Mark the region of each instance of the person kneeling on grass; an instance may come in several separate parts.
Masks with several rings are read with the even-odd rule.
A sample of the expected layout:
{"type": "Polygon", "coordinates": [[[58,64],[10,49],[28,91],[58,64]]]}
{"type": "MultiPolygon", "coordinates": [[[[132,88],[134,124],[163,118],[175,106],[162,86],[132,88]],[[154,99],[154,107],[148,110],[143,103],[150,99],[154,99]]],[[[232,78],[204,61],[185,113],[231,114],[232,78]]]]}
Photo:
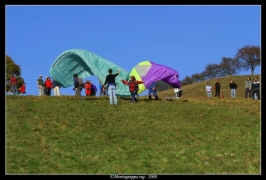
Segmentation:
{"type": "Polygon", "coordinates": [[[138,102],[136,96],[136,94],[138,90],[138,84],[140,84],[144,83],[144,81],[140,81],[136,80],[134,76],[130,76],[130,80],[126,81],[123,79],[121,80],[123,84],[128,85],[130,93],[131,93],[131,105],[134,101],[137,102],[138,102]]]}
{"type": "Polygon", "coordinates": [[[23,84],[19,89],[19,95],[26,95],[26,86],[24,82],[23,84]]]}
{"type": "Polygon", "coordinates": [[[179,88],[174,88],[174,93],[176,94],[176,98],[181,98],[182,92],[183,91],[179,88]]]}

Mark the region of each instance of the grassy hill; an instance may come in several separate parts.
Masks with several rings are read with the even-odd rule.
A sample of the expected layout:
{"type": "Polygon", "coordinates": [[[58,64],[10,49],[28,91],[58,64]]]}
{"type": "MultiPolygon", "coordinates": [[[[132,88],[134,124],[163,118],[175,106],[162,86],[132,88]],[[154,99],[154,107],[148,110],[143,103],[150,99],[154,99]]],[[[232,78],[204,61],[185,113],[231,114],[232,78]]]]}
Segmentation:
{"type": "MultiPolygon", "coordinates": [[[[220,77],[221,91],[226,98],[207,98],[205,88],[207,81],[182,87],[183,91],[183,98],[166,101],[163,97],[174,96],[173,89],[158,93],[161,100],[157,101],[149,101],[146,96],[139,99],[139,103],[131,105],[128,99],[118,99],[118,106],[110,106],[108,97],[86,97],[83,102],[73,96],[49,97],[27,96],[6,96],[6,174],[261,174],[261,137],[260,100],[244,99],[244,83],[246,76],[220,77]],[[231,79],[238,84],[237,99],[230,99],[229,83],[231,79]]],[[[210,83],[213,87],[216,79],[212,79],[210,83]]]]}

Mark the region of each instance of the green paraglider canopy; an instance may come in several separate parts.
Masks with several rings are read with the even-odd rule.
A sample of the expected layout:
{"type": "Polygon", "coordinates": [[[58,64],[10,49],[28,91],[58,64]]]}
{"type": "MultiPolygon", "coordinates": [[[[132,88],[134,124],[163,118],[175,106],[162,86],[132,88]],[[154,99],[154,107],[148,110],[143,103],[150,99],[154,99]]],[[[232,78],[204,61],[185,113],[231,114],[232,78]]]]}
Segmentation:
{"type": "Polygon", "coordinates": [[[72,49],[63,52],[56,58],[52,65],[50,69],[50,76],[59,83],[65,88],[73,85],[73,74],[78,74],[78,77],[83,78],[90,77],[88,76],[95,75],[103,84],[108,74],[108,69],[113,69],[113,74],[120,70],[119,74],[116,78],[116,94],[119,96],[131,96],[127,86],[124,85],[121,81],[121,79],[128,79],[129,74],[126,70],[111,62],[93,53],[86,50],[76,49],[72,49]]]}

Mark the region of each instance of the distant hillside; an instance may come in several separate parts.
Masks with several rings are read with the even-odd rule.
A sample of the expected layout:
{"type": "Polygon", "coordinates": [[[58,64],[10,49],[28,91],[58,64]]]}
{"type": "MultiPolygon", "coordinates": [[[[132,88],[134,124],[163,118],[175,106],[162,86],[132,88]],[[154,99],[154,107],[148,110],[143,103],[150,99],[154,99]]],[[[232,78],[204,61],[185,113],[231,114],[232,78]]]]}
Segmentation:
{"type": "MultiPolygon", "coordinates": [[[[187,98],[206,97],[206,93],[205,89],[207,82],[210,82],[212,87],[212,95],[214,98],[215,92],[214,86],[215,84],[217,79],[218,79],[221,85],[221,92],[225,97],[226,98],[230,97],[230,90],[229,86],[230,80],[232,80],[238,85],[236,97],[239,98],[244,98],[245,86],[244,88],[245,84],[246,77],[251,77],[252,80],[256,77],[258,77],[260,82],[260,74],[256,74],[254,75],[245,75],[231,76],[227,76],[215,79],[211,79],[197,83],[195,83],[188,85],[182,86],[183,98],[187,98]]],[[[158,92],[158,96],[161,97],[171,97],[175,95],[173,89],[169,89],[169,90],[158,92]]]]}

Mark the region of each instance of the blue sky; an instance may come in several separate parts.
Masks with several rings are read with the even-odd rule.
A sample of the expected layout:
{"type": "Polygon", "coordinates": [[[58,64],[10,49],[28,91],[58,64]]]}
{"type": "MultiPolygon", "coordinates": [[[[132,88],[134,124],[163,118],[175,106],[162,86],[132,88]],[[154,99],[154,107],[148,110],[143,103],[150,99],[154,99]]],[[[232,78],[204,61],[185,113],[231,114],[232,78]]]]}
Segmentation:
{"type": "MultiPolygon", "coordinates": [[[[238,50],[246,45],[261,45],[261,6],[257,5],[235,6],[184,6],[178,5],[164,6],[160,5],[140,6],[120,6],[116,5],[96,6],[92,5],[84,6],[13,6],[6,6],[6,55],[9,55],[21,68],[21,73],[26,83],[27,90],[27,94],[32,95],[38,95],[38,91],[36,82],[39,75],[50,76],[49,71],[51,66],[60,53],[70,49],[84,49],[94,53],[114,63],[130,72],[132,68],[142,61],[149,60],[170,67],[178,72],[181,80],[187,76],[197,73],[201,73],[207,64],[220,64],[222,57],[234,57],[238,50]]],[[[61,88],[61,95],[75,95],[72,86],[67,88],[61,88]]],[[[83,80],[89,79],[98,86],[98,82],[96,76],[91,76],[83,80]]],[[[255,68],[255,74],[260,74],[260,67],[255,68]]],[[[244,71],[239,74],[250,74],[252,71],[244,71]]]]}

